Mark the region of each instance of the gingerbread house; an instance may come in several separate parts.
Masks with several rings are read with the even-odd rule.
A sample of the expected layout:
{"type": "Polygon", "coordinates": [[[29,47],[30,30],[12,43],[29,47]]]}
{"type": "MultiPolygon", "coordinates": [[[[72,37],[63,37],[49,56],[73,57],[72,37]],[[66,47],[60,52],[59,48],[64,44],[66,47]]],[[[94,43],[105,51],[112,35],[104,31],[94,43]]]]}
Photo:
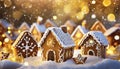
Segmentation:
{"type": "Polygon", "coordinates": [[[97,31],[92,31],[88,32],[88,33],[84,35],[79,44],[80,47],[81,45],[81,54],[84,55],[91,55],[100,57],[105,58],[106,50],[107,45],[108,47],[108,42],[106,38],[102,33],[103,32],[97,31]]]}
{"type": "Polygon", "coordinates": [[[37,43],[34,39],[29,31],[23,31],[18,37],[14,43],[12,44],[14,45],[12,45],[16,52],[14,53],[18,56],[21,56],[25,58],[29,57],[36,56],[38,51],[38,47],[37,43]]]}
{"type": "Polygon", "coordinates": [[[26,22],[23,22],[20,26],[18,30],[21,32],[27,30],[29,30],[30,27],[29,26],[26,22]]]}
{"type": "Polygon", "coordinates": [[[114,46],[115,47],[119,45],[120,45],[120,27],[111,27],[111,28],[107,30],[104,34],[107,38],[109,42],[110,46],[114,46]]]}
{"type": "Polygon", "coordinates": [[[96,21],[91,28],[91,31],[101,31],[103,34],[106,30],[106,29],[104,25],[99,21],[96,21]]]}
{"type": "Polygon", "coordinates": [[[73,34],[72,33],[77,25],[73,22],[74,21],[69,20],[67,21],[66,21],[64,25],[67,27],[67,31],[69,34],[73,34]]]}
{"type": "Polygon", "coordinates": [[[42,24],[34,23],[31,25],[30,32],[33,36],[37,42],[40,41],[40,40],[44,33],[46,29],[46,27],[42,24]]]}
{"type": "Polygon", "coordinates": [[[57,27],[57,26],[54,22],[49,19],[47,20],[46,20],[45,24],[44,24],[46,28],[51,27],[57,27]]]}
{"type": "Polygon", "coordinates": [[[78,44],[83,36],[85,34],[89,31],[87,30],[83,27],[80,25],[78,25],[71,35],[71,36],[74,41],[76,45],[75,47],[77,50],[79,45],[78,44]]]}
{"type": "Polygon", "coordinates": [[[52,28],[48,28],[42,38],[40,42],[38,43],[42,51],[42,56],[43,60],[48,61],[50,60],[58,62],[62,62],[67,60],[68,59],[72,58],[73,54],[74,47],[75,45],[71,37],[67,32],[66,27],[59,28],[57,27],[50,27],[52,28]]]}

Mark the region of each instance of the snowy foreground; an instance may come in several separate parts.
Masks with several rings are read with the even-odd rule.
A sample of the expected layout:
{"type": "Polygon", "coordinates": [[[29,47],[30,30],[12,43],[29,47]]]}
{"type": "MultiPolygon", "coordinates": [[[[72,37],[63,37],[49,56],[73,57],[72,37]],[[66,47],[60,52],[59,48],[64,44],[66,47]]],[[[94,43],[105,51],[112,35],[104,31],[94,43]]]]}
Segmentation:
{"type": "Polygon", "coordinates": [[[107,59],[102,59],[97,57],[91,56],[89,56],[85,64],[80,64],[76,65],[71,58],[70,60],[69,60],[65,62],[61,63],[57,63],[53,61],[46,61],[45,63],[45,61],[41,63],[41,60],[40,62],[38,57],[30,58],[26,59],[25,61],[29,63],[28,66],[23,65],[25,64],[20,64],[12,62],[6,60],[0,61],[0,69],[120,69],[120,62],[115,60],[107,59]],[[35,62],[38,61],[37,63],[35,62]]]}

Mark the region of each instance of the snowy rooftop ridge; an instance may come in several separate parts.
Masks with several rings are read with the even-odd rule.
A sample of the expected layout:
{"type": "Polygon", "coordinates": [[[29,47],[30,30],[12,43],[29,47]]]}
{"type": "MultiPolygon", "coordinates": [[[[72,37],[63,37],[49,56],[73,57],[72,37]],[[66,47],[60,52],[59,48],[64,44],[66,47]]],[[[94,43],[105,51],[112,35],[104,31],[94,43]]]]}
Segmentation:
{"type": "Polygon", "coordinates": [[[38,23],[34,23],[31,25],[30,32],[34,29],[34,26],[36,28],[38,32],[43,32],[41,33],[45,32],[46,28],[43,24],[41,24],[39,25],[38,23]]]}
{"type": "Polygon", "coordinates": [[[111,27],[111,28],[107,30],[104,34],[106,36],[108,36],[115,32],[115,31],[120,30],[120,27],[111,27]]]}
{"type": "Polygon", "coordinates": [[[74,36],[78,29],[79,30],[81,31],[81,33],[85,34],[89,31],[87,30],[83,27],[80,25],[79,24],[73,32],[71,36],[74,36]]]}
{"type": "Polygon", "coordinates": [[[86,38],[90,35],[101,45],[108,46],[108,42],[106,38],[102,33],[103,32],[97,31],[92,31],[88,32],[88,33],[84,35],[79,44],[81,45],[86,38]]]}
{"type": "Polygon", "coordinates": [[[67,20],[64,25],[70,24],[71,25],[76,27],[76,25],[73,21],[69,20],[67,20]]]}
{"type": "Polygon", "coordinates": [[[44,40],[50,31],[51,31],[56,38],[57,41],[60,42],[61,45],[66,48],[69,47],[75,46],[74,42],[71,37],[68,33],[64,33],[61,28],[55,27],[51,27],[49,28],[48,28],[41,39],[41,40],[38,45],[41,46],[44,41],[44,40]]]}
{"type": "Polygon", "coordinates": [[[1,19],[0,19],[0,24],[1,24],[6,28],[10,26],[13,26],[6,21],[7,20],[1,19]]]}
{"type": "Polygon", "coordinates": [[[48,23],[52,24],[54,27],[58,27],[57,26],[54,22],[49,19],[47,19],[45,23],[45,24],[48,23]]]}
{"type": "Polygon", "coordinates": [[[26,31],[21,32],[19,36],[17,38],[12,45],[12,46],[16,46],[16,45],[22,38],[22,37],[26,36],[23,34],[28,33],[30,35],[31,35],[32,39],[33,38],[34,42],[35,40],[29,31],[28,30],[24,30],[26,31]]]}
{"type": "Polygon", "coordinates": [[[24,22],[20,25],[19,29],[21,29],[25,26],[26,27],[29,29],[30,28],[28,24],[25,22],[24,22]]]}
{"type": "Polygon", "coordinates": [[[21,32],[19,36],[17,38],[12,45],[12,46],[16,46],[16,45],[22,37],[25,32],[30,32],[26,30],[26,31],[21,32]]]}

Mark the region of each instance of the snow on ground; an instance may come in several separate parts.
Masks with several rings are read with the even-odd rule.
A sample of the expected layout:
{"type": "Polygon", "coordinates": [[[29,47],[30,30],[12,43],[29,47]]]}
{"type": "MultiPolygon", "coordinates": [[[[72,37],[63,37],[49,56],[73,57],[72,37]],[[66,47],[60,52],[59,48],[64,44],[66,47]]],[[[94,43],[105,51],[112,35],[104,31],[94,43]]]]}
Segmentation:
{"type": "Polygon", "coordinates": [[[115,60],[109,59],[104,59],[93,56],[84,55],[83,57],[85,57],[85,56],[89,58],[87,59],[85,64],[75,64],[72,59],[68,60],[65,62],[61,63],[57,63],[53,61],[44,61],[44,62],[40,60],[40,57],[35,57],[31,58],[33,57],[27,58],[26,57],[25,62],[28,62],[28,66],[25,66],[23,63],[23,65],[13,62],[11,62],[7,60],[0,61],[0,69],[120,69],[120,62],[115,60]]]}
{"type": "Polygon", "coordinates": [[[81,64],[75,65],[74,63],[72,64],[70,60],[67,61],[63,63],[57,63],[53,61],[47,61],[45,62],[41,65],[36,67],[32,66],[23,66],[17,69],[120,69],[120,62],[119,62],[115,60],[107,59],[103,59],[105,60],[100,61],[95,64],[91,65],[81,64]]]}

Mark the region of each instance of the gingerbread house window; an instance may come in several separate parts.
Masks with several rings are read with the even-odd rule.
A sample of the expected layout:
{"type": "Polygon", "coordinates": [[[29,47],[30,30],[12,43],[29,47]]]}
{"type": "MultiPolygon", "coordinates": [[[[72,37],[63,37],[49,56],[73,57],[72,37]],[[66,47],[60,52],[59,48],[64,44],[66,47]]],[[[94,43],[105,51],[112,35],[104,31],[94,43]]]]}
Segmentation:
{"type": "Polygon", "coordinates": [[[114,38],[115,40],[119,40],[120,38],[120,36],[119,35],[115,35],[114,38]]]}

